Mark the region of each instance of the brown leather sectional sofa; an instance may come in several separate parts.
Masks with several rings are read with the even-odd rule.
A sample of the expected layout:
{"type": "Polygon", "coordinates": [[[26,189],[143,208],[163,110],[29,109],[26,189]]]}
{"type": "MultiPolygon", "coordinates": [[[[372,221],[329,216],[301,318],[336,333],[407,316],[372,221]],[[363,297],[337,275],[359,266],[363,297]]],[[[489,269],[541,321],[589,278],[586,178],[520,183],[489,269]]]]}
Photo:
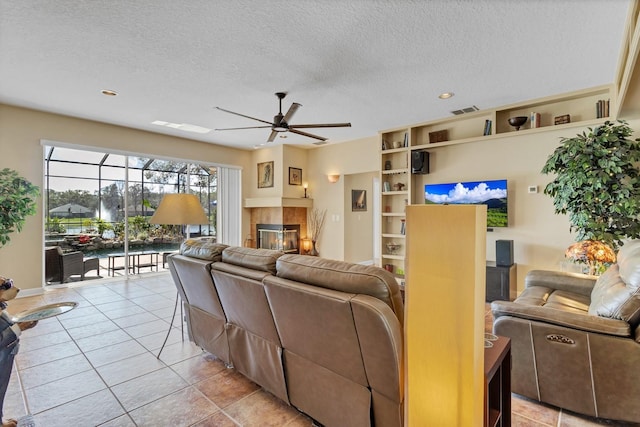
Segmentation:
{"type": "Polygon", "coordinates": [[[168,256],[169,266],[185,308],[190,339],[276,396],[326,426],[372,426],[399,427],[403,425],[403,304],[397,283],[391,274],[380,268],[301,255],[284,255],[278,251],[233,247],[188,239],[182,246],[179,254],[168,256]]]}
{"type": "Polygon", "coordinates": [[[510,337],[512,346],[512,391],[531,398],[580,413],[602,418],[640,423],[640,241],[633,241],[624,245],[619,252],[617,262],[598,278],[569,273],[534,270],[528,273],[525,280],[525,290],[514,302],[496,301],[492,303],[494,322],[493,329],[496,334],[510,337]]]}

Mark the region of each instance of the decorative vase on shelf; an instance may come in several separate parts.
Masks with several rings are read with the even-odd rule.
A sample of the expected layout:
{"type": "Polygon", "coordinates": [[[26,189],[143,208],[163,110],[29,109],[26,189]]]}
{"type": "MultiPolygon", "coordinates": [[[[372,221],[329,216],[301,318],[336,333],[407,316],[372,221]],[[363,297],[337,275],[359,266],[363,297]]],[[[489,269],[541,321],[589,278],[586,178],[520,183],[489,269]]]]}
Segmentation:
{"type": "Polygon", "coordinates": [[[316,248],[316,240],[312,240],[312,247],[310,251],[309,250],[309,255],[312,256],[319,256],[319,253],[316,248]]]}
{"type": "Polygon", "coordinates": [[[508,119],[508,123],[512,126],[516,128],[515,129],[517,132],[521,127],[527,121],[528,117],[526,116],[519,116],[515,117],[512,117],[508,119]]]}

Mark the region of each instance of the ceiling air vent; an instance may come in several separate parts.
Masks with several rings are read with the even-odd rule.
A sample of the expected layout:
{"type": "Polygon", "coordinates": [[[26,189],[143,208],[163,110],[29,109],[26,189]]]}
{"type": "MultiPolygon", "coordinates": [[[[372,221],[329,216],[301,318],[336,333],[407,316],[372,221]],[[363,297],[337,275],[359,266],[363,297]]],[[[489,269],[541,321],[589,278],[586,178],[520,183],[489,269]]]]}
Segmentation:
{"type": "Polygon", "coordinates": [[[468,107],[461,109],[452,111],[450,112],[454,115],[460,115],[462,114],[474,112],[479,110],[479,108],[478,107],[474,105],[474,106],[468,107]]]}

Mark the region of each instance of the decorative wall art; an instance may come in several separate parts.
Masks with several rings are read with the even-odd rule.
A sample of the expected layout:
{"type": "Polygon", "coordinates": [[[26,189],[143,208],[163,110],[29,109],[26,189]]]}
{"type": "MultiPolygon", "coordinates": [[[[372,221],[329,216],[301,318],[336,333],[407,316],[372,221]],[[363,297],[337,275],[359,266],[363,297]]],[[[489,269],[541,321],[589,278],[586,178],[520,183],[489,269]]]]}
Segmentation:
{"type": "Polygon", "coordinates": [[[302,185],[302,169],[297,168],[289,167],[289,185],[295,185],[299,186],[302,185]]]}
{"type": "Polygon", "coordinates": [[[257,168],[257,178],[258,188],[265,188],[274,186],[274,164],[273,160],[268,162],[258,163],[257,168]]]}
{"type": "Polygon", "coordinates": [[[367,211],[366,190],[352,190],[352,211],[367,211]]]}

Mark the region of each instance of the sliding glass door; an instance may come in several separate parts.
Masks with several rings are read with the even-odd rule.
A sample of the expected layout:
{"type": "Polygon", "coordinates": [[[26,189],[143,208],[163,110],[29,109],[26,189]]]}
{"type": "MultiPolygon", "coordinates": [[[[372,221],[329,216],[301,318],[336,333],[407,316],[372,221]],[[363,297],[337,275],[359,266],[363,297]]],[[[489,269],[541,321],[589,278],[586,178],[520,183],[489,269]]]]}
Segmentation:
{"type": "Polygon", "coordinates": [[[70,281],[93,280],[103,277],[146,273],[166,269],[166,256],[177,250],[187,231],[193,236],[209,236],[216,239],[218,180],[218,168],[211,165],[82,150],[47,145],[45,149],[45,187],[44,191],[46,280],[48,284],[66,283],[70,281]],[[149,221],[164,194],[186,192],[197,195],[209,219],[208,224],[193,226],[188,230],[184,226],[152,225],[149,221]]]}

